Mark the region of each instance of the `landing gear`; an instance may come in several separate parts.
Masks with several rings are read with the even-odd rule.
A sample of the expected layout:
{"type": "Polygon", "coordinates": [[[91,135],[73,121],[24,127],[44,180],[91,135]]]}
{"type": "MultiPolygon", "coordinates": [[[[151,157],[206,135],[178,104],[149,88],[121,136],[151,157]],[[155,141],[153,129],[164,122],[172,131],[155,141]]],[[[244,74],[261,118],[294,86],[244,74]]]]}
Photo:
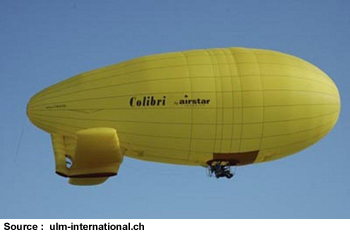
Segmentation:
{"type": "Polygon", "coordinates": [[[232,174],[231,170],[231,166],[229,162],[219,161],[215,161],[217,162],[212,162],[208,167],[208,174],[211,178],[215,173],[215,177],[218,178],[225,177],[229,179],[233,177],[235,173],[234,171],[232,174]]]}

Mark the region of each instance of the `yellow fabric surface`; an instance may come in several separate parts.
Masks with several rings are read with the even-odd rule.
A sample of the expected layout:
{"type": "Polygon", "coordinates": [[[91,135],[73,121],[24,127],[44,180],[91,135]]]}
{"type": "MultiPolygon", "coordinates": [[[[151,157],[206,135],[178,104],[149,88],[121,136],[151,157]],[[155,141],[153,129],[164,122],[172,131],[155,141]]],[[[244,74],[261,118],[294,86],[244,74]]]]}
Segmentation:
{"type": "MultiPolygon", "coordinates": [[[[255,163],[273,160],[295,153],[313,144],[326,135],[336,123],[340,110],[340,99],[337,87],[327,75],[315,66],[299,58],[275,51],[240,48],[198,50],[152,55],[139,58],[83,73],[45,89],[33,97],[28,105],[28,115],[33,123],[47,132],[74,137],[78,131],[90,128],[108,127],[117,130],[121,148],[126,150],[125,155],[143,160],[186,165],[204,165],[213,158],[213,153],[239,153],[259,151],[255,163]]],[[[92,150],[78,145],[78,149],[86,155],[92,150]]],[[[85,164],[83,159],[80,164],[85,164]]]]}

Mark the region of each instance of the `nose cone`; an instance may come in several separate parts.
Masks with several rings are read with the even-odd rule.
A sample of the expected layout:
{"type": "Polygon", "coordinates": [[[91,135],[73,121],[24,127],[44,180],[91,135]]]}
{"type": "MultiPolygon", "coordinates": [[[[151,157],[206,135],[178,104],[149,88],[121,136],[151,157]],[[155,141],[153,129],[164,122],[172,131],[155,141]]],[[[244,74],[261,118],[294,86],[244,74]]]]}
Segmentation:
{"type": "Polygon", "coordinates": [[[260,68],[262,75],[264,97],[263,102],[265,106],[263,113],[264,122],[261,149],[258,161],[268,161],[291,155],[304,149],[314,144],[327,135],[335,125],[339,117],[341,104],[339,92],[335,84],[330,77],[317,67],[297,57],[279,53],[267,53],[266,51],[258,52],[258,60],[262,61],[260,68]]]}
{"type": "Polygon", "coordinates": [[[319,89],[319,93],[324,96],[318,96],[319,102],[319,110],[327,114],[324,118],[322,123],[328,123],[324,125],[328,128],[327,129],[323,134],[324,135],[320,135],[320,138],[323,138],[335,125],[338,119],[340,114],[341,104],[339,91],[333,80],[326,74],[323,71],[316,67],[314,67],[316,72],[318,73],[319,82],[323,85],[323,89],[319,89]]]}
{"type": "Polygon", "coordinates": [[[335,114],[336,112],[336,118],[334,122],[332,128],[335,125],[339,117],[341,108],[341,103],[339,91],[337,87],[334,82],[333,82],[331,78],[330,78],[326,75],[325,75],[328,81],[332,84],[334,88],[332,93],[335,98],[334,104],[336,109],[335,114]]]}
{"type": "Polygon", "coordinates": [[[313,129],[314,135],[313,133],[314,138],[310,137],[308,141],[305,142],[311,145],[315,143],[326,136],[333,128],[336,124],[338,120],[340,113],[341,106],[340,95],[337,87],[333,81],[329,76],[319,69],[315,67],[318,74],[319,81],[323,88],[319,88],[318,93],[314,92],[314,99],[310,98],[310,112],[313,112],[312,116],[309,117],[313,117],[314,124],[310,121],[305,123],[310,123],[309,129],[313,129]],[[315,99],[315,96],[317,96],[317,104],[312,101],[315,99]]]}

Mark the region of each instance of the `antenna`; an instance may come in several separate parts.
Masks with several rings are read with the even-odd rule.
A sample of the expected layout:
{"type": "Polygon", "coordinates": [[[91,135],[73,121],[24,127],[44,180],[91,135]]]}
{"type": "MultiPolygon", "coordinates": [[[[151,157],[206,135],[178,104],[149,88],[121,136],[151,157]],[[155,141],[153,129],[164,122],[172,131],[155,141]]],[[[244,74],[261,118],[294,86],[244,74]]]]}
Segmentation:
{"type": "Polygon", "coordinates": [[[25,124],[23,120],[20,134],[17,144],[16,153],[15,152],[14,161],[16,164],[17,160],[18,155],[22,140],[22,138],[24,130],[24,126],[25,124]]]}

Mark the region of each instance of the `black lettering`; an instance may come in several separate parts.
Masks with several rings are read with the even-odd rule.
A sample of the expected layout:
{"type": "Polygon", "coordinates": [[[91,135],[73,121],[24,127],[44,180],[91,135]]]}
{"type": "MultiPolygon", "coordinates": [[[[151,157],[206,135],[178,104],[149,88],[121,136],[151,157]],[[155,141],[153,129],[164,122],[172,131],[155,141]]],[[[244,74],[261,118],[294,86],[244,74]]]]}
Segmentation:
{"type": "Polygon", "coordinates": [[[132,97],[130,100],[130,106],[133,107],[134,107],[133,103],[136,98],[137,97],[132,97]]]}
{"type": "Polygon", "coordinates": [[[38,230],[38,225],[34,224],[35,225],[29,224],[11,224],[7,222],[7,223],[4,224],[4,230],[38,230]]]}
{"type": "Polygon", "coordinates": [[[151,102],[152,107],[153,106],[156,105],[156,101],[152,95],[151,102]]]}
{"type": "Polygon", "coordinates": [[[163,98],[157,99],[153,96],[144,96],[139,98],[137,97],[131,97],[129,103],[130,106],[132,107],[141,106],[145,107],[152,106],[165,106],[166,104],[166,96],[161,97],[163,98]]]}

